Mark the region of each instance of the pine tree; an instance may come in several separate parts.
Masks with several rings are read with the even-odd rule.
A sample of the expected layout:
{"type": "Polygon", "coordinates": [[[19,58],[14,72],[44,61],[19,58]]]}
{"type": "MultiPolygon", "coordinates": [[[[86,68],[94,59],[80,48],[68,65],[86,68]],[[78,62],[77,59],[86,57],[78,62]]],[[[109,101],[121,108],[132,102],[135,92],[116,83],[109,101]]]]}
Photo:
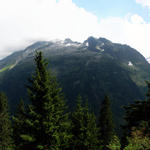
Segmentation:
{"type": "Polygon", "coordinates": [[[69,132],[70,128],[70,123],[68,120],[68,115],[66,112],[65,114],[66,108],[63,95],[54,76],[46,70],[47,64],[48,63],[44,60],[41,52],[37,52],[35,57],[36,69],[35,73],[29,81],[31,83],[27,86],[29,94],[29,97],[31,101],[31,105],[29,107],[28,116],[25,122],[27,130],[26,129],[26,134],[21,135],[21,136],[24,141],[24,147],[29,150],[58,150],[62,149],[64,150],[68,148],[69,144],[69,140],[71,136],[69,132]]]}
{"type": "Polygon", "coordinates": [[[128,145],[123,149],[126,150],[149,150],[150,148],[150,139],[149,134],[147,134],[148,123],[144,121],[142,121],[139,126],[140,127],[133,127],[132,126],[131,133],[130,137],[127,137],[128,143],[128,145]]]}
{"type": "Polygon", "coordinates": [[[23,141],[21,137],[21,135],[25,133],[25,125],[26,113],[24,104],[23,100],[21,100],[17,108],[15,115],[13,117],[13,138],[15,146],[15,150],[20,150],[20,149],[24,150],[23,149],[22,145],[21,145],[23,141]]]}
{"type": "Polygon", "coordinates": [[[108,149],[111,150],[120,150],[121,148],[121,144],[119,139],[118,136],[114,135],[114,136],[110,142],[107,146],[108,149]]]}
{"type": "Polygon", "coordinates": [[[145,121],[148,122],[147,132],[148,132],[150,136],[150,118],[149,120],[150,116],[150,82],[147,82],[148,92],[147,91],[147,96],[146,100],[139,100],[134,102],[134,103],[124,107],[125,111],[125,116],[124,118],[126,122],[126,124],[122,127],[124,132],[122,139],[122,144],[124,148],[125,144],[126,146],[128,142],[126,138],[126,137],[130,137],[131,136],[131,132],[133,127],[138,127],[141,123],[141,122],[145,121]]]}
{"type": "Polygon", "coordinates": [[[0,150],[12,150],[13,148],[12,132],[11,123],[9,114],[8,109],[8,104],[7,99],[4,93],[0,93],[0,150]]]}
{"type": "Polygon", "coordinates": [[[100,112],[99,123],[98,121],[99,133],[99,143],[100,141],[103,146],[103,150],[107,150],[107,148],[108,150],[107,145],[109,145],[113,138],[115,134],[114,128],[114,124],[113,120],[112,113],[110,105],[110,101],[108,96],[105,96],[104,100],[103,100],[100,112]]]}
{"type": "Polygon", "coordinates": [[[150,119],[149,121],[150,115],[150,83],[148,82],[147,81],[148,90],[147,95],[147,99],[143,101],[142,100],[136,101],[134,103],[124,107],[125,109],[125,119],[127,123],[126,128],[128,128],[130,130],[133,126],[135,127],[140,126],[138,125],[142,122],[140,121],[148,121],[150,126],[150,119]]]}
{"type": "Polygon", "coordinates": [[[73,136],[72,141],[72,147],[69,149],[76,150],[98,150],[98,143],[97,134],[98,132],[96,124],[96,120],[94,114],[90,113],[87,104],[84,108],[81,104],[82,103],[82,99],[81,96],[78,96],[77,101],[77,105],[75,110],[72,114],[72,132],[73,136]]]}

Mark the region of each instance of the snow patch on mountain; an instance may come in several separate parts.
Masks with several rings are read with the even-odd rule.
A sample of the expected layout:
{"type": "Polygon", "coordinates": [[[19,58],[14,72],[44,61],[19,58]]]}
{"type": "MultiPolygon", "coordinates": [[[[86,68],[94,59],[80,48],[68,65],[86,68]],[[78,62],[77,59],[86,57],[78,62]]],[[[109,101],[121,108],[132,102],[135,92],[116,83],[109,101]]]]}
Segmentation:
{"type": "Polygon", "coordinates": [[[78,43],[77,43],[66,43],[68,44],[63,45],[67,47],[71,46],[78,47],[82,45],[78,43]]]}
{"type": "Polygon", "coordinates": [[[87,41],[85,44],[88,48],[89,44],[87,41]]]}
{"type": "Polygon", "coordinates": [[[128,66],[133,66],[133,64],[130,60],[128,63],[128,66]]]}
{"type": "Polygon", "coordinates": [[[97,45],[96,48],[96,49],[101,51],[102,53],[104,50],[104,49],[97,45]]]}

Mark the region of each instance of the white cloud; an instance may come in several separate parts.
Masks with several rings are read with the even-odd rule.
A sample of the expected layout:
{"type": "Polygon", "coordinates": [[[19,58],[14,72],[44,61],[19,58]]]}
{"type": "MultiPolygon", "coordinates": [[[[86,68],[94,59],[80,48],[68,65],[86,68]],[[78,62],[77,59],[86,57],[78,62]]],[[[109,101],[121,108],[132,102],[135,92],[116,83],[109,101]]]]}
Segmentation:
{"type": "Polygon", "coordinates": [[[128,44],[139,50],[146,56],[150,56],[150,52],[147,51],[150,49],[150,37],[149,39],[150,31],[150,23],[145,23],[143,19],[138,14],[132,15],[128,15],[124,18],[112,17],[100,19],[99,20],[96,16],[82,8],[79,7],[72,2],[72,0],[59,0],[57,3],[56,0],[0,0],[0,58],[1,58],[7,55],[20,47],[25,46],[31,43],[36,40],[45,40],[58,39],[71,38],[72,40],[81,41],[85,40],[88,36],[105,37],[114,42],[119,42],[128,44]]]}
{"type": "Polygon", "coordinates": [[[1,54],[0,52],[0,57],[6,56],[9,52],[13,51],[16,47],[28,44],[29,40],[33,40],[40,39],[46,40],[58,38],[63,39],[69,37],[74,40],[78,40],[80,41],[95,33],[95,29],[99,28],[97,26],[97,17],[83,9],[78,7],[70,0],[59,0],[57,3],[56,0],[4,0],[0,0],[0,48],[1,54]]]}
{"type": "Polygon", "coordinates": [[[140,52],[146,57],[150,56],[150,37],[149,39],[150,33],[150,22],[148,23],[145,22],[142,17],[136,14],[133,15],[129,14],[124,18],[110,18],[102,19],[99,24],[100,28],[99,33],[100,36],[103,36],[113,41],[114,42],[125,44],[127,44],[136,49],[140,52]]]}
{"type": "Polygon", "coordinates": [[[149,7],[150,10],[150,0],[136,0],[136,2],[140,4],[145,7],[145,6],[149,7]]]}

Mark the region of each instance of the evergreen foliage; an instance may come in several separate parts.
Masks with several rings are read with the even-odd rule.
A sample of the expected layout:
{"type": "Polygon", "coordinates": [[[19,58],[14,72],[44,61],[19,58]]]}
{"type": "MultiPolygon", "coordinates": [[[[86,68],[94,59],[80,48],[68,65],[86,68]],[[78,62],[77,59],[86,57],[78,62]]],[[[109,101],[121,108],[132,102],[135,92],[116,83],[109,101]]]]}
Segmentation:
{"type": "Polygon", "coordinates": [[[143,101],[135,101],[134,103],[124,107],[125,109],[125,117],[126,125],[123,126],[124,132],[123,143],[127,142],[126,141],[126,137],[131,135],[132,127],[137,127],[142,123],[140,122],[146,121],[147,123],[147,129],[146,133],[147,131],[150,135],[150,129],[149,131],[150,125],[150,118],[149,120],[150,116],[150,83],[148,82],[147,81],[148,90],[147,95],[147,99],[143,101]]]}
{"type": "Polygon", "coordinates": [[[108,149],[111,150],[120,150],[121,146],[119,138],[115,135],[114,136],[110,142],[107,146],[108,149]]]}
{"type": "Polygon", "coordinates": [[[13,150],[13,146],[12,133],[11,123],[9,114],[8,109],[8,105],[7,98],[4,93],[0,92],[0,150],[13,150]]]}
{"type": "MultiPolygon", "coordinates": [[[[69,150],[120,150],[121,146],[119,138],[115,134],[112,114],[109,97],[105,96],[104,100],[102,103],[98,125],[97,127],[95,115],[89,111],[88,104],[87,102],[83,107],[82,97],[78,95],[76,107],[70,118],[68,113],[66,111],[66,107],[64,97],[62,92],[55,78],[52,73],[47,71],[47,62],[44,60],[41,52],[37,52],[35,58],[35,62],[36,68],[35,72],[29,80],[27,87],[31,103],[28,107],[28,109],[25,109],[24,102],[21,100],[18,106],[15,114],[13,118],[13,129],[12,131],[10,117],[8,112],[8,108],[7,99],[4,93],[0,93],[0,150],[69,150]]],[[[123,136],[128,139],[128,143],[121,149],[128,150],[150,150],[150,119],[150,83],[147,83],[149,90],[147,96],[148,96],[147,100],[143,101],[136,101],[135,103],[125,107],[126,112],[126,116],[125,118],[127,122],[126,126],[124,126],[124,130],[127,134],[123,136]]]]}
{"type": "MultiPolygon", "coordinates": [[[[11,120],[9,115],[8,108],[7,99],[4,93],[0,93],[0,150],[69,150],[120,150],[121,146],[119,138],[115,135],[112,113],[110,106],[110,101],[108,96],[105,96],[104,100],[101,107],[99,120],[97,128],[95,115],[89,111],[88,104],[83,106],[81,96],[78,96],[77,101],[76,107],[70,118],[68,113],[66,111],[66,107],[64,97],[62,92],[55,78],[52,73],[47,71],[47,62],[44,60],[41,52],[37,52],[35,58],[35,62],[36,68],[35,72],[29,80],[29,84],[27,85],[29,96],[31,103],[26,110],[22,99],[18,106],[15,114],[13,118],[13,122],[11,125],[11,120]]],[[[127,123],[124,127],[124,132],[126,133],[123,137],[127,139],[128,144],[124,145],[122,143],[122,150],[149,150],[150,148],[150,82],[147,82],[148,88],[147,99],[144,101],[138,101],[125,107],[126,114],[125,118],[127,123]]],[[[82,83],[85,87],[88,84],[82,83]]]]}
{"type": "Polygon", "coordinates": [[[105,96],[104,100],[103,100],[100,112],[99,123],[98,121],[99,133],[99,143],[100,141],[103,146],[103,150],[107,150],[108,149],[107,145],[109,145],[109,144],[112,140],[114,137],[115,133],[114,129],[114,125],[112,113],[110,105],[110,101],[108,96],[105,96]]]}
{"type": "Polygon", "coordinates": [[[132,127],[131,132],[131,133],[130,137],[126,138],[128,139],[128,145],[123,149],[126,150],[149,150],[150,148],[150,139],[148,134],[146,134],[146,130],[148,129],[147,127],[147,123],[145,122],[141,122],[140,126],[138,127],[132,127]]]}
{"type": "Polygon", "coordinates": [[[73,150],[98,150],[99,148],[97,136],[98,130],[97,131],[96,120],[94,114],[90,113],[87,105],[83,107],[82,104],[82,100],[81,96],[78,96],[77,100],[77,104],[75,110],[72,114],[72,136],[73,134],[71,148],[73,150]]]}
{"type": "Polygon", "coordinates": [[[25,133],[25,125],[26,113],[25,109],[24,102],[25,101],[21,100],[16,110],[16,112],[14,116],[13,117],[13,138],[15,146],[15,150],[18,150],[23,149],[21,150],[25,149],[22,147],[22,143],[23,141],[21,137],[21,135],[25,133]]]}
{"type": "Polygon", "coordinates": [[[33,72],[34,67],[33,62],[33,57],[35,50],[41,50],[51,64],[51,69],[57,72],[58,81],[61,83],[65,96],[68,100],[68,104],[72,107],[75,101],[77,94],[86,95],[92,108],[95,112],[95,115],[99,113],[99,105],[100,98],[104,96],[104,91],[107,91],[114,99],[112,107],[114,114],[114,116],[118,126],[122,122],[123,110],[120,106],[126,105],[130,103],[135,99],[143,99],[145,85],[144,82],[150,79],[150,65],[146,61],[144,57],[136,51],[130,47],[126,45],[122,45],[113,43],[106,39],[102,38],[97,39],[95,38],[92,40],[88,40],[89,46],[85,47],[85,42],[79,44],[75,42],[71,43],[66,48],[67,40],[64,44],[57,42],[37,42],[30,46],[26,48],[26,51],[21,51],[11,55],[0,62],[1,71],[0,74],[0,89],[6,92],[10,102],[11,110],[14,111],[13,103],[18,103],[19,97],[22,97],[26,104],[28,101],[26,95],[26,90],[24,84],[30,73],[33,72]],[[128,64],[131,60],[133,66],[129,66],[128,64]],[[13,65],[18,61],[17,65],[13,65]],[[102,52],[104,48],[105,52],[102,52]]]}
{"type": "Polygon", "coordinates": [[[31,83],[27,86],[29,94],[29,97],[31,101],[31,105],[29,106],[28,115],[28,116],[25,121],[26,131],[26,133],[21,135],[21,136],[24,141],[23,145],[26,149],[31,150],[54,150],[67,149],[69,145],[69,140],[71,136],[69,133],[70,127],[70,123],[68,120],[68,115],[66,112],[65,114],[66,108],[63,95],[61,91],[61,88],[59,88],[55,78],[46,70],[47,64],[48,63],[44,60],[41,52],[37,52],[35,58],[36,69],[35,73],[29,81],[31,83]]]}

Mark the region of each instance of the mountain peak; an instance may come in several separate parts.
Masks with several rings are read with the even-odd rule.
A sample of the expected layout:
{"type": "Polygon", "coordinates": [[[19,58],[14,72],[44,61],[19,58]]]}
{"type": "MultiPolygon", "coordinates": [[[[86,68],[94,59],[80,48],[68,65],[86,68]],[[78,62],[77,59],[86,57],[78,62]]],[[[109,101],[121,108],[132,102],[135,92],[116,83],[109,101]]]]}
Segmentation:
{"type": "Polygon", "coordinates": [[[109,40],[105,38],[101,37],[97,40],[105,44],[110,44],[113,43],[109,40]]]}
{"type": "Polygon", "coordinates": [[[105,44],[111,44],[113,43],[105,38],[99,37],[101,38],[96,38],[92,36],[91,36],[87,38],[88,39],[84,41],[84,44],[90,48],[90,49],[94,49],[98,46],[101,46],[105,44]]]}
{"type": "Polygon", "coordinates": [[[65,44],[71,43],[75,43],[69,38],[66,38],[64,41],[65,44]]]}

